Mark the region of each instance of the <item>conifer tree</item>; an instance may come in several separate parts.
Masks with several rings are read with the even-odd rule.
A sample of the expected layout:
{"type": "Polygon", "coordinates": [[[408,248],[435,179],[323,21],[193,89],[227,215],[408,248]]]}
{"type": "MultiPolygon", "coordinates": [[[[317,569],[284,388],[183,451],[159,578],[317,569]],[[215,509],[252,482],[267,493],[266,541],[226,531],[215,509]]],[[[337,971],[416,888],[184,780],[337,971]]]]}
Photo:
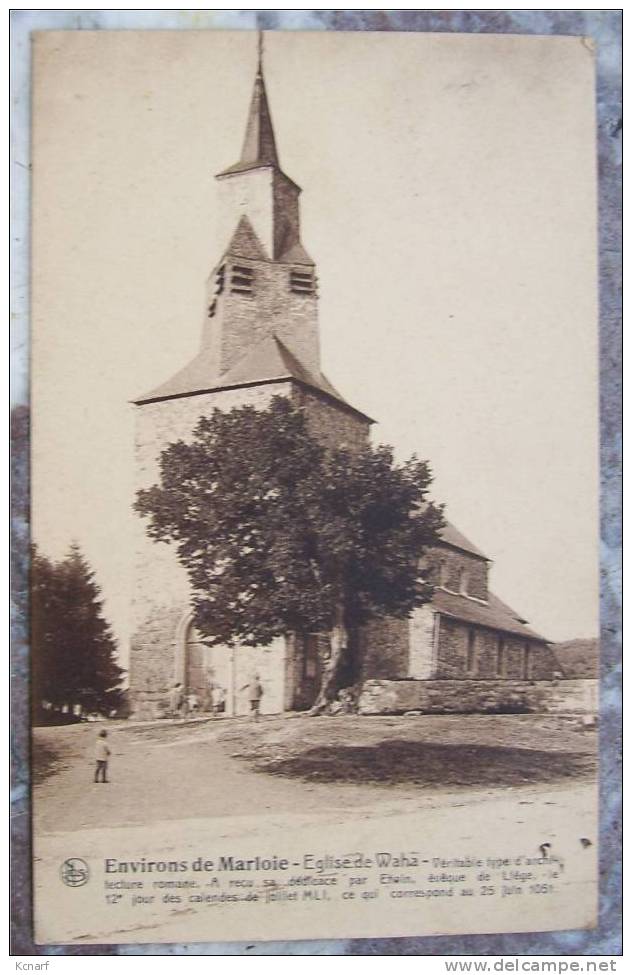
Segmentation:
{"type": "Polygon", "coordinates": [[[61,617],[58,601],[58,588],[55,583],[55,566],[32,545],[31,552],[30,620],[31,670],[31,698],[34,721],[38,718],[43,702],[57,705],[56,674],[58,665],[57,658],[57,648],[60,642],[55,630],[61,617]]]}
{"type": "Polygon", "coordinates": [[[32,669],[33,705],[37,710],[45,700],[57,710],[65,705],[69,709],[79,706],[83,712],[109,713],[123,701],[121,687],[123,672],[116,662],[116,644],[109,625],[103,616],[100,592],[92,571],[77,545],[73,544],[64,560],[55,564],[35,552],[32,563],[32,669]]]}

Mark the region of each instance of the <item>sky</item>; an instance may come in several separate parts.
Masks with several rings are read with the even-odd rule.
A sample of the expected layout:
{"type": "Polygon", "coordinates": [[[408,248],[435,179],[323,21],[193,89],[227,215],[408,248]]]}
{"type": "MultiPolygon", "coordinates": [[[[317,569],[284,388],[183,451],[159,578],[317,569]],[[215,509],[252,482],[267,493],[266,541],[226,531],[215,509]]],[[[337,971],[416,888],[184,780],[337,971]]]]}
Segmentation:
{"type": "MultiPolygon", "coordinates": [[[[350,403],[376,419],[373,441],[393,444],[400,461],[414,453],[432,463],[435,499],[445,502],[449,519],[492,559],[491,588],[551,641],[598,633],[598,479],[596,220],[593,53],[583,38],[480,35],[281,32],[265,36],[265,75],[282,168],[302,189],[302,241],[317,264],[323,370],[350,403]]],[[[256,34],[244,31],[72,31],[39,33],[35,42],[33,158],[32,435],[33,536],[45,554],[59,559],[76,539],[95,570],[125,662],[132,577],[133,399],[170,377],[196,350],[204,321],[204,282],[227,241],[216,239],[217,196],[213,176],[239,159],[256,62],[256,34]]]]}

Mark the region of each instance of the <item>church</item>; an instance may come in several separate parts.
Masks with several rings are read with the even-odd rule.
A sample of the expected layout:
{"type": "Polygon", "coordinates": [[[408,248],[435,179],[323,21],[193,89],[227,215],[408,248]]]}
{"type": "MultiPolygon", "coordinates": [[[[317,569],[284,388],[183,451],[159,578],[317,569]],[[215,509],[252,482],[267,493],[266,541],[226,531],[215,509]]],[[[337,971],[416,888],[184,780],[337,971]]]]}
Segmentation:
{"type": "MultiPolygon", "coordinates": [[[[148,488],[157,481],[159,453],[171,442],[189,437],[201,415],[245,405],[264,410],[275,396],[287,397],[304,411],[311,430],[325,447],[366,443],[373,420],[343,398],[321,371],[318,320],[318,281],[315,265],[301,239],[299,200],[301,188],[281,169],[259,53],[240,161],[216,175],[220,207],[219,232],[223,250],[208,279],[201,341],[198,355],[169,379],[135,401],[135,489],[148,488]]],[[[414,612],[409,620],[377,620],[356,637],[354,679],[364,713],[401,713],[411,711],[522,709],[530,689],[553,678],[556,664],[548,642],[488,589],[490,560],[452,525],[445,525],[441,546],[426,553],[420,570],[436,586],[432,602],[414,612]]],[[[192,624],[188,578],[172,547],[149,539],[142,519],[136,516],[130,687],[133,714],[142,720],[160,717],[174,682],[203,702],[210,686],[221,689],[227,717],[248,713],[247,686],[254,672],[263,685],[262,713],[273,713],[310,708],[318,688],[322,636],[288,634],[263,647],[207,646],[192,624]]]]}

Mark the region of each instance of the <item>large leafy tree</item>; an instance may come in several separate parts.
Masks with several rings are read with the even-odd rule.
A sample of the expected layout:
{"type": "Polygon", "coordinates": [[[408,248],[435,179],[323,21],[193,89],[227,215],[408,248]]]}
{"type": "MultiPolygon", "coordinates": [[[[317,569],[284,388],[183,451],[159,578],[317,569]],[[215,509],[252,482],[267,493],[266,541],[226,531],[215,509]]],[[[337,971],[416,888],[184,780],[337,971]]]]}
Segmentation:
{"type": "Polygon", "coordinates": [[[419,579],[417,566],[425,548],[435,544],[443,522],[441,510],[427,500],[431,474],[427,464],[414,459],[396,467],[389,447],[325,450],[309,430],[305,415],[285,398],[276,397],[265,412],[246,406],[200,418],[190,442],[173,442],[161,454],[159,483],[137,495],[136,509],[148,519],[148,534],[156,540],[176,543],[179,559],[188,571],[192,586],[194,623],[211,644],[260,645],[286,633],[329,633],[329,651],[322,663],[322,684],[313,710],[321,711],[338,689],[352,630],[380,616],[405,617],[431,597],[433,588],[419,579]]]}
{"type": "Polygon", "coordinates": [[[31,639],[32,661],[32,699],[36,717],[44,701],[57,710],[64,705],[107,714],[121,704],[123,671],[116,662],[116,644],[109,625],[103,615],[100,591],[91,569],[77,545],[72,545],[65,559],[57,563],[51,562],[34,549],[31,564],[31,639]]]}

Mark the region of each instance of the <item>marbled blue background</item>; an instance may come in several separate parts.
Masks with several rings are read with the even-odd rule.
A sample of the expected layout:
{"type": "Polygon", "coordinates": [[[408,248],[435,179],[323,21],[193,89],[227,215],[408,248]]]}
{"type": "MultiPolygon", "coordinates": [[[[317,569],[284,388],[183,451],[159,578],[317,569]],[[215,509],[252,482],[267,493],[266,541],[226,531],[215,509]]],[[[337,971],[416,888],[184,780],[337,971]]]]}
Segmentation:
{"type": "Polygon", "coordinates": [[[621,730],[621,292],[621,40],[622,14],[620,10],[263,10],[259,11],[25,10],[12,12],[12,301],[12,656],[12,894],[13,954],[70,955],[94,954],[325,955],[371,954],[422,955],[620,954],[621,950],[621,777],[620,754],[621,730]],[[159,29],[376,30],[577,35],[591,37],[596,42],[599,181],[601,444],[601,680],[600,731],[600,912],[598,928],[591,931],[339,941],[320,941],[223,944],[40,946],[33,945],[30,870],[27,581],[28,573],[29,507],[28,465],[29,421],[28,415],[30,120],[30,32],[36,29],[159,29]]]}

